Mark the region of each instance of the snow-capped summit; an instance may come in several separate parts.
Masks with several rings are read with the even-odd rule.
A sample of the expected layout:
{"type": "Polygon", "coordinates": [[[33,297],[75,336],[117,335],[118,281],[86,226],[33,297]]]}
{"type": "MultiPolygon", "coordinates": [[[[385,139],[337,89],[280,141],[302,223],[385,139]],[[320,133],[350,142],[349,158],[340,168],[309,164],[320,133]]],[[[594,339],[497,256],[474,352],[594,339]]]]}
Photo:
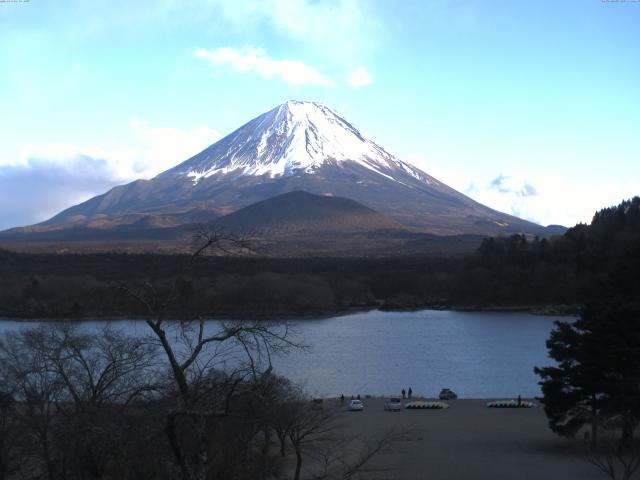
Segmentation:
{"type": "Polygon", "coordinates": [[[289,101],[255,118],[198,154],[150,180],[141,180],[113,188],[108,192],[65,210],[44,224],[51,225],[107,219],[136,215],[170,216],[173,223],[231,213],[254,203],[294,191],[348,198],[379,212],[406,227],[434,234],[494,234],[523,232],[544,235],[543,227],[491,209],[458,192],[419,169],[395,157],[363,134],[342,116],[323,104],[312,102],[289,101]]]}
{"type": "Polygon", "coordinates": [[[352,161],[388,178],[393,178],[392,170],[399,169],[430,184],[434,179],[396,158],[374,142],[368,139],[357,129],[334,110],[320,103],[291,100],[259,116],[199,154],[165,173],[187,175],[196,183],[205,178],[220,174],[234,173],[244,175],[278,177],[293,175],[297,170],[312,175],[325,163],[352,161]]]}

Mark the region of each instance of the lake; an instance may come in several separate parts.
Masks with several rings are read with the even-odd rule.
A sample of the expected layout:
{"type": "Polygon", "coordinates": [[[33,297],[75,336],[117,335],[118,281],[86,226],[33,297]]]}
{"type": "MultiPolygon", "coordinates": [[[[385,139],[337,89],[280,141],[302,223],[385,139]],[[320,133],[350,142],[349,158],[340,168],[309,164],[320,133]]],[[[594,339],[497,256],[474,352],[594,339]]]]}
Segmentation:
{"type": "MultiPolygon", "coordinates": [[[[452,388],[462,398],[531,397],[541,394],[532,367],[551,364],[545,344],[556,317],[509,312],[465,312],[446,310],[423,310],[408,312],[368,311],[321,319],[308,319],[292,322],[299,335],[298,340],[310,348],[274,358],[275,371],[301,384],[313,396],[384,394],[398,394],[402,388],[412,388],[414,394],[436,395],[442,387],[452,388]]],[[[142,321],[117,321],[112,324],[131,333],[146,334],[149,328],[142,321]]],[[[0,332],[33,326],[38,322],[17,322],[0,320],[0,332]]],[[[98,330],[106,321],[83,322],[84,327],[98,330]]],[[[211,320],[210,327],[215,329],[216,321],[211,320]]]]}

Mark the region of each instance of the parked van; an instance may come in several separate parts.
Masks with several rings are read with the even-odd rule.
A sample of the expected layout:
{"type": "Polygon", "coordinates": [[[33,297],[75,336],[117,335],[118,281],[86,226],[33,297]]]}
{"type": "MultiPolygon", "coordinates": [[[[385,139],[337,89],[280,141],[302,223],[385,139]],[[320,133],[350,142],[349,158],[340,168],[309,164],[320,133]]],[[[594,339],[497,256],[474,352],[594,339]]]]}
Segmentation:
{"type": "Polygon", "coordinates": [[[439,395],[439,399],[442,400],[453,400],[458,398],[457,394],[453,391],[448,388],[444,388],[440,391],[439,395]]]}

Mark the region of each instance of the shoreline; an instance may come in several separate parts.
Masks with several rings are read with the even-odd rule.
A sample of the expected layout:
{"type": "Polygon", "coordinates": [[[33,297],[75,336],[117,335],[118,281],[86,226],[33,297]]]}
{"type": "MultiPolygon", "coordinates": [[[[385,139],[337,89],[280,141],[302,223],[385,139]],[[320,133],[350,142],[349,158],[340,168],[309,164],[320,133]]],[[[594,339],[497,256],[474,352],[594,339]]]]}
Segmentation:
{"type": "MultiPolygon", "coordinates": [[[[195,321],[202,318],[206,321],[211,320],[227,320],[234,321],[249,320],[264,321],[269,320],[276,321],[299,320],[318,320],[346,316],[350,314],[373,312],[374,311],[394,313],[428,311],[478,312],[495,313],[527,313],[538,316],[547,316],[572,317],[578,315],[578,306],[558,305],[530,306],[465,306],[455,305],[450,306],[399,307],[389,308],[382,306],[360,307],[354,307],[342,309],[335,312],[328,313],[314,312],[316,313],[266,314],[219,314],[211,315],[207,314],[188,318],[176,316],[167,316],[163,320],[174,321],[195,321]]],[[[52,317],[8,316],[0,315],[0,322],[8,321],[21,322],[75,322],[98,321],[142,321],[158,317],[139,315],[134,318],[130,316],[118,315],[71,317],[52,317]]]]}
{"type": "MultiPolygon", "coordinates": [[[[470,403],[477,404],[481,402],[504,401],[517,400],[517,397],[496,396],[488,397],[460,397],[456,399],[448,400],[440,400],[437,396],[420,395],[414,393],[411,398],[402,398],[401,393],[384,395],[374,394],[368,394],[360,395],[363,402],[371,401],[376,403],[390,397],[400,398],[402,402],[418,401],[437,402],[447,403],[451,407],[457,403],[470,403]]],[[[540,397],[522,396],[521,401],[534,402],[535,406],[530,408],[543,408],[540,402],[540,397]]],[[[315,401],[318,400],[329,403],[340,402],[340,396],[315,397],[311,399],[315,401]]],[[[345,407],[351,399],[351,394],[344,396],[345,407]]]]}

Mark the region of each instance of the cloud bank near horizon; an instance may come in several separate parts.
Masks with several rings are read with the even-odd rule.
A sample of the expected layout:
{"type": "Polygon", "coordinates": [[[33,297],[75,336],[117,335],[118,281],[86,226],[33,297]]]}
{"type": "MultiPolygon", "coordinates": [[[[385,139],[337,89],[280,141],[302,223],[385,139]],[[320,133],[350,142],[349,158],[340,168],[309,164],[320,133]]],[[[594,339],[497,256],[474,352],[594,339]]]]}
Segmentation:
{"type": "Polygon", "coordinates": [[[127,183],[134,180],[150,178],[199,152],[219,139],[221,134],[208,127],[200,126],[187,130],[171,127],[155,127],[137,117],[128,121],[133,147],[116,149],[100,147],[86,147],[69,144],[30,145],[24,148],[21,158],[0,165],[0,230],[37,223],[45,220],[67,208],[104,193],[114,186],[127,183]]]}
{"type": "Polygon", "coordinates": [[[408,161],[453,188],[479,202],[496,210],[545,226],[554,224],[571,227],[578,223],[589,223],[596,211],[618,204],[624,200],[640,194],[634,179],[624,179],[617,181],[579,182],[557,173],[547,173],[513,170],[496,174],[488,171],[484,175],[472,177],[466,170],[449,163],[432,161],[422,155],[415,154],[406,156],[408,161]]]}
{"type": "MultiPolygon", "coordinates": [[[[0,165],[0,190],[3,194],[0,198],[0,230],[14,227],[34,224],[45,220],[65,209],[103,193],[116,186],[141,178],[148,178],[154,175],[141,175],[150,172],[159,173],[158,166],[151,170],[144,162],[136,162],[131,155],[131,163],[115,161],[80,153],[67,146],[49,147],[50,157],[34,156],[19,164],[9,165],[0,165]]],[[[430,168],[423,157],[409,156],[409,161],[453,188],[490,207],[542,225],[559,224],[570,227],[576,223],[573,219],[588,223],[596,211],[637,195],[632,180],[617,184],[583,185],[579,188],[570,185],[560,176],[551,174],[511,173],[472,179],[459,171],[430,168]],[[569,199],[583,198],[581,202],[570,202],[569,199]]],[[[146,123],[133,119],[132,124],[143,131],[150,132],[146,123]]],[[[163,163],[162,170],[178,164],[173,161],[163,163]]]]}
{"type": "Polygon", "coordinates": [[[83,155],[79,155],[62,162],[44,158],[30,158],[24,164],[0,166],[0,192],[0,230],[20,226],[30,225],[46,220],[68,207],[84,201],[121,183],[121,181],[106,160],[83,155]]]}

